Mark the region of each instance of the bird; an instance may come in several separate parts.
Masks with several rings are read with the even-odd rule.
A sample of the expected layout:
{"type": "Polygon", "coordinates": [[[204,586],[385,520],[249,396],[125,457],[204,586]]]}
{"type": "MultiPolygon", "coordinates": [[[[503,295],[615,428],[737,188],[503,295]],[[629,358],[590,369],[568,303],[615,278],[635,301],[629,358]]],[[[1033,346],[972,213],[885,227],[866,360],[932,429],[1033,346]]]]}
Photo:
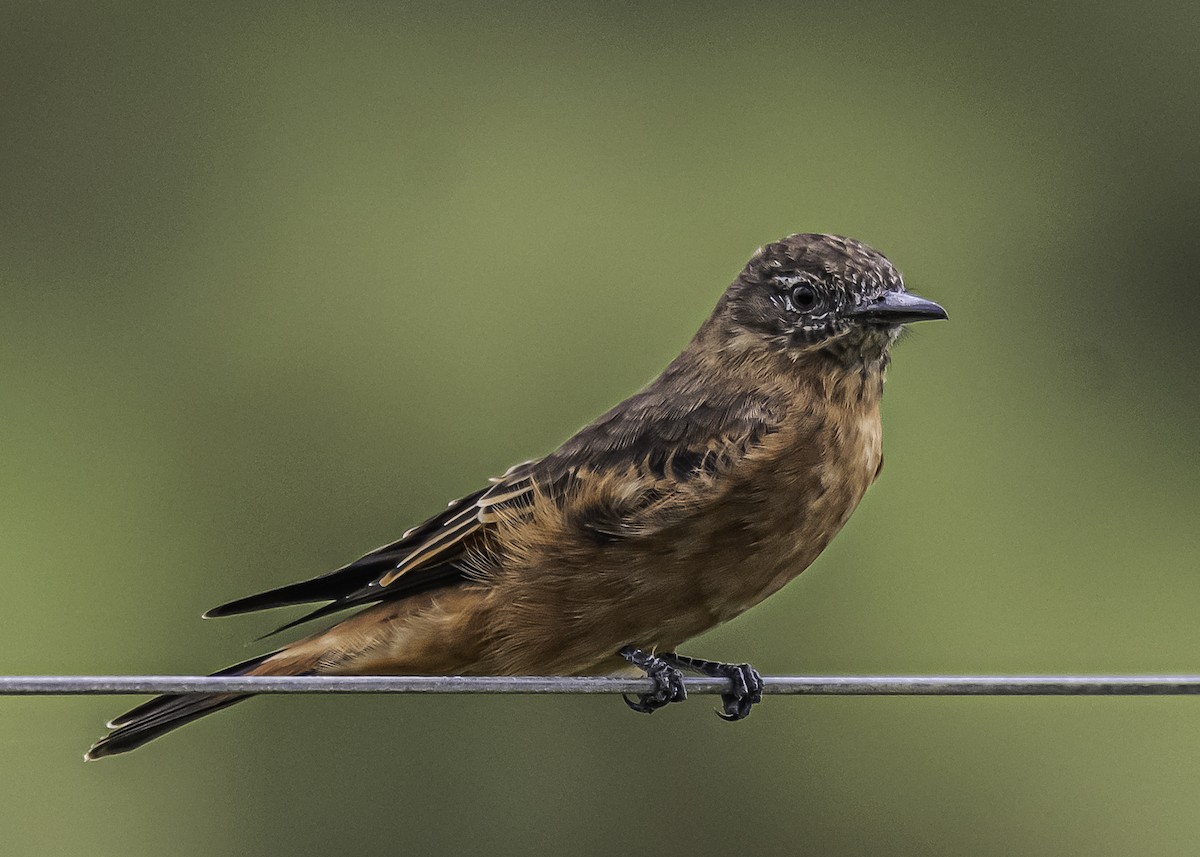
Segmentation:
{"type": "MultiPolygon", "coordinates": [[[[580,430],[547,456],[518,464],[391,542],[333,572],[225,603],[203,614],[208,618],[303,604],[321,605],[277,631],[357,607],[356,612],[319,631],[215,674],[228,676],[395,675],[590,675],[639,670],[652,679],[651,691],[624,699],[633,710],[647,714],[686,698],[683,672],[730,679],[719,715],[739,721],[761,700],[763,683],[754,667],[688,657],[675,650],[687,640],[739,615],[780,589],[810,565],[841,529],[883,467],[880,403],[892,348],[907,323],[948,318],[942,306],[906,290],[901,273],[884,255],[858,240],[831,234],[799,233],[758,248],[686,347],[654,381],[580,430]]],[[[249,693],[159,696],[108,723],[111,731],[87,751],[88,760],[124,753],[191,721],[245,699],[249,693]]]]}

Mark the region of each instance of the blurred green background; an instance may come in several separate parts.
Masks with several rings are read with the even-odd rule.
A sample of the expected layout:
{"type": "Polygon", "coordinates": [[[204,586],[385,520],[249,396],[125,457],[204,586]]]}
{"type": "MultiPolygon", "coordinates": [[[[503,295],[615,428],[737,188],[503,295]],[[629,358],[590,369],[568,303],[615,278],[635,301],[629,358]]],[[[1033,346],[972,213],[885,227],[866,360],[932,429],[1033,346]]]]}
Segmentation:
{"type": "MultiPolygon", "coordinates": [[[[891,256],[913,288],[947,306],[952,322],[920,327],[897,351],[885,405],[887,469],[843,534],[807,574],[760,608],[689,646],[702,656],[750,660],[768,673],[1200,672],[1197,478],[1200,143],[1200,12],[1194,3],[1079,6],[857,3],[677,6],[200,4],[189,8],[13,3],[0,17],[0,674],[206,672],[260,650],[243,646],[275,617],[200,622],[201,610],[237,596],[325,571],[386,540],[511,463],[542,453],[652,376],[677,352],[757,245],[797,230],[860,236],[891,256]]],[[[1193,855],[1200,832],[1200,700],[772,698],[742,725],[720,723],[709,698],[641,718],[612,698],[289,698],[254,700],[123,758],[85,766],[79,755],[130,698],[0,699],[0,822],[7,855],[142,855],[406,853],[934,855],[1193,855]]]]}

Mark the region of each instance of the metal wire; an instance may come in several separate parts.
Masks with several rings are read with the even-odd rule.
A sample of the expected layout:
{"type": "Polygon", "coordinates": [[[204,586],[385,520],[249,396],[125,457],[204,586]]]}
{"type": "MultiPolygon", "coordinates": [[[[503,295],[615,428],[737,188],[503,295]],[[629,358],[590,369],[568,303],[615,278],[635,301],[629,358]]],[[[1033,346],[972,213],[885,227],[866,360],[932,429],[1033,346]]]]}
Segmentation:
{"type": "MultiPolygon", "coordinates": [[[[269,677],[143,675],[139,676],[0,676],[0,696],[31,695],[85,695],[247,693],[260,694],[383,693],[438,694],[442,693],[525,694],[635,694],[653,691],[653,684],[648,678],[532,676],[505,677],[321,676],[269,677]]],[[[932,676],[764,676],[764,694],[776,695],[1043,696],[1123,696],[1200,694],[1200,675],[1016,676],[932,676]]],[[[722,678],[686,678],[685,685],[690,694],[713,695],[730,691],[730,680],[722,678]]]]}

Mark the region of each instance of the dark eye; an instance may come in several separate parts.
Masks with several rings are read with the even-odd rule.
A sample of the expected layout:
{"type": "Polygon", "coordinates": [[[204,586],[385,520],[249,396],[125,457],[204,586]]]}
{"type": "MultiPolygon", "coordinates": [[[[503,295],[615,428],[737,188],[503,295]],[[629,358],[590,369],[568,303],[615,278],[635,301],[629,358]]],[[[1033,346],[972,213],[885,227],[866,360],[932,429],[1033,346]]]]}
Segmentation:
{"type": "Polygon", "coordinates": [[[791,293],[791,301],[794,308],[800,311],[807,311],[813,308],[817,302],[817,295],[814,289],[808,285],[801,284],[795,287],[791,293]]]}

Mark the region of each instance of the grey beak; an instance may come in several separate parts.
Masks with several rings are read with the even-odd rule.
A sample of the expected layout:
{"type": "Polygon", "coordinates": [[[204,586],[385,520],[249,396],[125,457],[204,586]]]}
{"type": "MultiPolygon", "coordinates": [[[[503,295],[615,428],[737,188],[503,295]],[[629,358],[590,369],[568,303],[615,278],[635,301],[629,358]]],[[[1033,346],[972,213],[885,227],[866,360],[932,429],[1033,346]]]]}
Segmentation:
{"type": "Polygon", "coordinates": [[[947,313],[939,304],[908,292],[900,291],[894,291],[886,293],[875,301],[853,309],[848,314],[852,317],[867,323],[877,324],[894,325],[926,320],[948,319],[947,313]]]}

